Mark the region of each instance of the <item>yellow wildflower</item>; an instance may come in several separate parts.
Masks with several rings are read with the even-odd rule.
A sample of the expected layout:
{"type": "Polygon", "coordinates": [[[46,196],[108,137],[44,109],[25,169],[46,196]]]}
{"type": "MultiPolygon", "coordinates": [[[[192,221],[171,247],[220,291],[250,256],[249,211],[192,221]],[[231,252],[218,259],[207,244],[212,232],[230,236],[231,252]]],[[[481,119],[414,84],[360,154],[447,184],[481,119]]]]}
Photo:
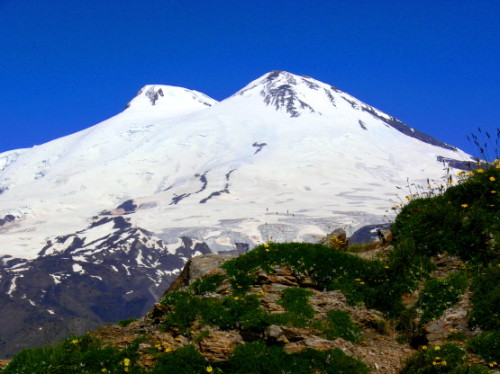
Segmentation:
{"type": "Polygon", "coordinates": [[[492,190],[491,192],[490,190],[491,194],[496,194],[497,191],[496,190],[492,190]]]}
{"type": "Polygon", "coordinates": [[[71,342],[71,344],[77,344],[79,341],[77,339],[73,339],[71,342]]]}
{"type": "Polygon", "coordinates": [[[500,169],[500,164],[496,165],[496,168],[499,169],[500,169]]]}
{"type": "Polygon", "coordinates": [[[461,205],[463,208],[467,208],[468,206],[468,204],[463,204],[461,205]]]}
{"type": "Polygon", "coordinates": [[[171,352],[173,350],[171,348],[167,348],[163,351],[167,352],[171,352]]]}
{"type": "Polygon", "coordinates": [[[495,177],[491,176],[489,179],[491,180],[489,181],[495,181],[496,180],[495,177]]]}
{"type": "Polygon", "coordinates": [[[465,173],[465,171],[461,170],[457,173],[457,175],[461,175],[465,173]]]}
{"type": "Polygon", "coordinates": [[[364,282],[358,282],[362,285],[364,285],[366,283],[364,282]]]}
{"type": "Polygon", "coordinates": [[[389,269],[390,267],[386,265],[387,266],[384,266],[385,269],[389,269]]]}
{"type": "Polygon", "coordinates": [[[240,297],[236,296],[235,295],[234,300],[238,300],[239,298],[240,297]]]}
{"type": "Polygon", "coordinates": [[[439,350],[442,348],[438,345],[434,347],[434,350],[438,351],[439,350]]]}
{"type": "Polygon", "coordinates": [[[267,243],[265,243],[264,246],[265,248],[269,248],[269,244],[267,243]]]}
{"type": "Polygon", "coordinates": [[[176,337],[175,340],[177,341],[181,341],[182,340],[181,337],[176,337]]]}
{"type": "Polygon", "coordinates": [[[447,362],[443,360],[441,363],[442,366],[446,366],[447,364],[447,362]]]}
{"type": "Polygon", "coordinates": [[[123,364],[125,367],[130,366],[130,359],[128,358],[124,358],[123,363],[123,364]]]}
{"type": "Polygon", "coordinates": [[[424,345],[420,348],[423,350],[427,350],[428,347],[425,345],[424,345]]]}
{"type": "Polygon", "coordinates": [[[485,171],[482,169],[477,169],[476,172],[478,173],[482,173],[485,171]]]}
{"type": "Polygon", "coordinates": [[[213,368],[210,366],[209,365],[206,369],[206,372],[210,373],[213,372],[213,368]]]}
{"type": "Polygon", "coordinates": [[[359,278],[355,278],[355,282],[356,281],[360,282],[362,280],[359,278]]]}
{"type": "Polygon", "coordinates": [[[108,371],[106,368],[102,368],[101,371],[102,372],[104,373],[108,371]]]}

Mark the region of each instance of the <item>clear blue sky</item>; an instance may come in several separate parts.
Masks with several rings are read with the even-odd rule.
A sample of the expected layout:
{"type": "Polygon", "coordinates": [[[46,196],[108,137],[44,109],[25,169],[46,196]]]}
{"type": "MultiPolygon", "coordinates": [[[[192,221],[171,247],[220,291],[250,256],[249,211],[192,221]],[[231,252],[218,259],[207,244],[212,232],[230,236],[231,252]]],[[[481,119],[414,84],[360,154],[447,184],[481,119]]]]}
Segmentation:
{"type": "Polygon", "coordinates": [[[118,113],[143,85],[152,83],[176,85],[200,91],[218,100],[226,98],[254,79],[271,70],[283,70],[310,76],[333,85],[427,133],[470,152],[475,150],[464,138],[478,126],[493,132],[499,125],[500,0],[494,0],[357,0],[209,0],[0,0],[0,152],[40,144],[91,126],[118,113]]]}

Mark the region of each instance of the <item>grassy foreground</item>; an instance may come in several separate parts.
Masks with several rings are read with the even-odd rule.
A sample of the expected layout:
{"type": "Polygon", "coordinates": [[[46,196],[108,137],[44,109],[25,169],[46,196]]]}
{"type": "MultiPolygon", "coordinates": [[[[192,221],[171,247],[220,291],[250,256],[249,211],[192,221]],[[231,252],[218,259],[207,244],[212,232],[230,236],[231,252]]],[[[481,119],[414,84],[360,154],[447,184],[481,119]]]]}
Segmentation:
{"type": "MultiPolygon", "coordinates": [[[[392,228],[394,238],[392,249],[376,259],[365,259],[350,251],[336,250],[317,244],[299,243],[267,243],[223,264],[224,271],[202,277],[185,290],[169,293],[160,300],[163,310],[159,318],[158,330],[178,336],[186,343],[174,349],[159,342],[147,342],[148,337],[139,337],[122,349],[106,344],[89,334],[67,339],[59,345],[25,350],[17,355],[2,373],[246,373],[367,373],[371,367],[338,349],[306,349],[291,353],[286,350],[288,340],[269,339],[267,332],[271,326],[313,330],[325,340],[342,339],[358,345],[363,339],[363,326],[353,321],[346,311],[333,309],[320,319],[310,303],[314,291],[341,291],[350,305],[359,305],[382,313],[384,317],[377,328],[383,330],[390,326],[396,329],[400,342],[411,345],[414,350],[401,369],[401,373],[487,373],[500,363],[500,197],[500,165],[498,161],[469,173],[461,173],[454,185],[433,196],[410,196],[398,215],[392,228]],[[469,334],[449,334],[449,342],[442,345],[426,344],[425,328],[427,324],[440,318],[446,310],[458,303],[466,292],[470,294],[471,308],[468,312],[469,334]],[[255,290],[263,273],[272,275],[278,267],[289,269],[295,274],[311,281],[309,285],[284,288],[277,303],[284,309],[282,313],[271,313],[262,308],[261,300],[263,295],[255,290]],[[196,347],[210,333],[202,326],[212,326],[224,331],[237,331],[244,339],[225,360],[210,360],[196,347]],[[436,276],[434,259],[440,256],[455,258],[463,265],[443,277],[436,276]],[[211,297],[225,283],[231,286],[222,297],[211,297]],[[479,364],[470,364],[471,355],[483,359],[479,364]],[[404,302],[412,294],[415,299],[413,303],[404,302]],[[146,354],[152,365],[143,365],[146,354]]],[[[123,328],[134,320],[120,322],[123,328]]]]}

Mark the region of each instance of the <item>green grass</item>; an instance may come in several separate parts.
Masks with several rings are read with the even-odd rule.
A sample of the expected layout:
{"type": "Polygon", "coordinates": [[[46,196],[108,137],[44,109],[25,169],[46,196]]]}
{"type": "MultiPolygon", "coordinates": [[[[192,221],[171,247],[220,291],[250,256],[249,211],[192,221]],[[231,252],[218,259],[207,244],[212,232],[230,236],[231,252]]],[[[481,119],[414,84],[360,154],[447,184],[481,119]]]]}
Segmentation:
{"type": "Polygon", "coordinates": [[[431,321],[440,317],[446,309],[456,304],[467,287],[467,278],[465,272],[454,272],[444,279],[430,279],[426,284],[417,301],[416,306],[422,310],[420,325],[423,325],[431,321]]]}
{"type": "Polygon", "coordinates": [[[362,332],[360,327],[355,323],[351,319],[348,313],[344,311],[338,310],[333,310],[327,313],[327,320],[324,326],[323,331],[324,336],[328,339],[333,340],[337,338],[341,338],[350,341],[354,343],[358,343],[362,341],[362,332]]]}
{"type": "Polygon", "coordinates": [[[500,222],[498,218],[498,210],[500,206],[500,169],[495,166],[491,166],[471,172],[471,176],[460,183],[450,187],[441,195],[429,198],[420,198],[410,201],[399,213],[392,228],[395,245],[401,245],[406,242],[411,242],[416,256],[431,256],[441,253],[447,253],[459,257],[465,261],[485,264],[499,258],[500,252],[500,222]]]}
{"type": "Polygon", "coordinates": [[[322,351],[307,349],[299,353],[289,354],[285,353],[281,346],[267,346],[262,340],[238,346],[233,355],[227,362],[221,365],[222,373],[247,374],[274,374],[278,373],[311,374],[315,372],[319,372],[329,374],[340,373],[359,374],[368,372],[368,367],[360,361],[353,358],[347,355],[339,349],[334,350],[322,351]]]}
{"type": "Polygon", "coordinates": [[[203,295],[210,292],[215,292],[217,288],[222,282],[226,277],[222,274],[214,274],[202,277],[195,280],[191,286],[191,288],[195,294],[199,295],[203,295]]]}
{"type": "Polygon", "coordinates": [[[468,342],[468,346],[472,351],[476,353],[483,358],[489,363],[494,362],[500,363],[500,330],[495,330],[491,331],[485,331],[475,337],[468,342]]]}
{"type": "Polygon", "coordinates": [[[125,319],[118,322],[116,323],[119,325],[123,327],[127,326],[133,322],[137,321],[137,318],[128,318],[130,319],[125,319]]]}
{"type": "Polygon", "coordinates": [[[202,298],[185,291],[176,291],[168,294],[162,298],[161,303],[166,306],[169,310],[162,323],[162,328],[166,331],[171,331],[189,335],[191,330],[192,325],[196,319],[200,319],[203,323],[225,329],[237,328],[240,329],[261,331],[270,324],[268,315],[260,306],[260,301],[257,295],[229,296],[221,299],[211,298],[202,298]]]}
{"type": "Polygon", "coordinates": [[[248,290],[256,281],[256,274],[258,270],[272,271],[272,267],[278,265],[287,266],[294,270],[297,274],[308,275],[317,283],[319,289],[339,290],[344,293],[349,303],[354,304],[364,302],[367,307],[377,309],[390,314],[397,314],[402,308],[401,297],[415,282],[409,277],[409,273],[401,266],[388,266],[386,262],[375,260],[367,260],[343,251],[334,250],[318,244],[302,243],[272,243],[269,247],[259,246],[253,250],[237,258],[230,260],[223,265],[235,290],[248,290]]]}
{"type": "Polygon", "coordinates": [[[121,350],[111,347],[103,347],[99,341],[87,335],[69,338],[59,345],[40,348],[26,349],[16,355],[11,363],[2,372],[2,374],[44,374],[48,373],[55,374],[80,373],[87,373],[91,374],[103,372],[103,368],[109,373],[123,373],[126,366],[129,373],[140,373],[144,372],[135,363],[137,356],[137,344],[133,344],[127,349],[121,350]]]}
{"type": "Polygon", "coordinates": [[[465,363],[466,352],[455,344],[451,343],[440,346],[430,346],[420,350],[408,358],[400,374],[425,374],[452,373],[465,363]]]}
{"type": "Polygon", "coordinates": [[[500,262],[494,262],[488,266],[473,269],[472,284],[471,289],[473,293],[471,298],[473,306],[470,316],[470,324],[474,327],[479,327],[485,330],[500,330],[500,262]]]}

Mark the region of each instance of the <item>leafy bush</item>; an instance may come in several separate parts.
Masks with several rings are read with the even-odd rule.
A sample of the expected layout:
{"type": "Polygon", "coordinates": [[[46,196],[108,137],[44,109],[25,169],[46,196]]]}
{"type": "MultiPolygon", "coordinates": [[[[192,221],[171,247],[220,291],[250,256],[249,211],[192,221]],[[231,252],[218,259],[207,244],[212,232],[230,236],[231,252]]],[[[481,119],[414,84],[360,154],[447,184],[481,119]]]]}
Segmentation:
{"type": "Polygon", "coordinates": [[[206,368],[210,366],[207,360],[191,345],[187,345],[169,353],[165,353],[158,357],[156,361],[155,366],[149,373],[156,374],[170,373],[183,374],[206,373],[206,368]]]}
{"type": "Polygon", "coordinates": [[[465,362],[466,352],[454,344],[451,343],[440,346],[421,347],[425,349],[422,349],[412,355],[406,362],[401,372],[403,374],[418,374],[451,373],[465,362]]]}
{"type": "Polygon", "coordinates": [[[357,324],[352,321],[348,313],[344,311],[340,310],[333,310],[328,312],[327,316],[327,320],[323,332],[326,338],[332,340],[337,338],[341,338],[350,341],[354,343],[359,343],[362,339],[362,332],[360,328],[357,324]]]}
{"type": "Polygon", "coordinates": [[[137,318],[128,318],[130,319],[125,319],[118,322],[117,324],[123,327],[127,326],[131,323],[137,321],[137,318]]]}
{"type": "Polygon", "coordinates": [[[310,349],[307,349],[299,353],[290,354],[286,354],[280,346],[266,346],[264,342],[259,341],[241,345],[236,348],[233,355],[226,363],[221,365],[223,373],[246,374],[269,374],[282,373],[309,374],[315,372],[328,373],[326,374],[340,373],[359,374],[368,372],[368,367],[361,362],[347,355],[340,350],[319,351],[310,349]]]}
{"type": "Polygon", "coordinates": [[[196,279],[191,286],[191,288],[195,294],[199,295],[203,295],[210,292],[215,292],[217,288],[222,282],[226,277],[222,274],[213,274],[207,276],[196,279]]]}
{"type": "Polygon", "coordinates": [[[483,332],[469,341],[467,346],[474,352],[485,359],[488,363],[493,362],[500,362],[500,333],[499,329],[494,331],[487,331],[483,332]]]}
{"type": "Polygon", "coordinates": [[[177,291],[166,295],[160,302],[169,308],[169,312],[162,323],[163,329],[168,330],[177,330],[181,333],[189,333],[192,324],[198,317],[205,323],[210,325],[217,326],[223,329],[237,328],[251,330],[261,331],[269,325],[268,315],[260,306],[260,299],[255,295],[247,295],[226,297],[222,299],[206,298],[201,298],[184,291],[177,291]]]}
{"type": "Polygon", "coordinates": [[[500,223],[498,219],[498,208],[500,204],[499,194],[500,190],[500,169],[494,164],[485,169],[478,169],[471,173],[469,178],[462,180],[459,184],[449,187],[442,195],[429,198],[419,198],[411,201],[402,210],[396,219],[392,229],[396,246],[400,246],[403,241],[411,241],[415,247],[415,254],[419,256],[425,255],[430,256],[445,252],[457,256],[466,261],[486,263],[499,257],[500,223]]]}
{"type": "Polygon", "coordinates": [[[191,325],[199,314],[201,300],[188,292],[182,291],[175,291],[164,296],[160,302],[169,308],[169,312],[161,325],[165,330],[170,329],[176,329],[183,333],[189,331],[191,325]]]}
{"type": "Polygon", "coordinates": [[[449,373],[454,374],[488,374],[489,370],[486,368],[482,366],[478,365],[473,365],[469,366],[468,365],[464,366],[459,366],[454,369],[449,373]]]}
{"type": "Polygon", "coordinates": [[[444,279],[430,279],[426,284],[416,304],[423,312],[420,320],[420,324],[423,325],[441,316],[445,310],[456,303],[464,292],[467,286],[467,278],[465,272],[454,272],[444,279]]]}
{"type": "Polygon", "coordinates": [[[472,326],[477,326],[485,330],[500,330],[500,265],[494,263],[489,266],[484,268],[479,268],[473,278],[471,288],[473,293],[471,298],[473,306],[470,316],[470,321],[472,326]]]}
{"type": "Polygon", "coordinates": [[[129,373],[141,373],[144,371],[135,365],[137,345],[132,344],[128,349],[121,351],[115,348],[109,347],[102,347],[99,341],[87,335],[78,337],[68,338],[61,344],[54,346],[40,348],[26,349],[16,355],[10,364],[1,372],[8,374],[12,373],[19,374],[44,374],[48,373],[55,374],[80,373],[98,373],[105,369],[108,373],[122,373],[126,367],[129,373]]]}
{"type": "Polygon", "coordinates": [[[223,329],[237,328],[249,330],[253,330],[257,332],[261,331],[269,325],[268,318],[268,313],[263,310],[260,306],[260,299],[255,295],[245,295],[241,296],[227,297],[221,300],[213,299],[205,299],[200,310],[200,314],[202,319],[205,323],[217,326],[223,329]]]}
{"type": "Polygon", "coordinates": [[[306,325],[309,320],[314,316],[314,310],[308,302],[308,298],[312,295],[312,291],[306,289],[295,287],[291,287],[284,290],[281,295],[281,299],[277,303],[285,308],[287,312],[270,316],[272,323],[280,325],[290,325],[298,327],[302,327],[306,325]]]}

